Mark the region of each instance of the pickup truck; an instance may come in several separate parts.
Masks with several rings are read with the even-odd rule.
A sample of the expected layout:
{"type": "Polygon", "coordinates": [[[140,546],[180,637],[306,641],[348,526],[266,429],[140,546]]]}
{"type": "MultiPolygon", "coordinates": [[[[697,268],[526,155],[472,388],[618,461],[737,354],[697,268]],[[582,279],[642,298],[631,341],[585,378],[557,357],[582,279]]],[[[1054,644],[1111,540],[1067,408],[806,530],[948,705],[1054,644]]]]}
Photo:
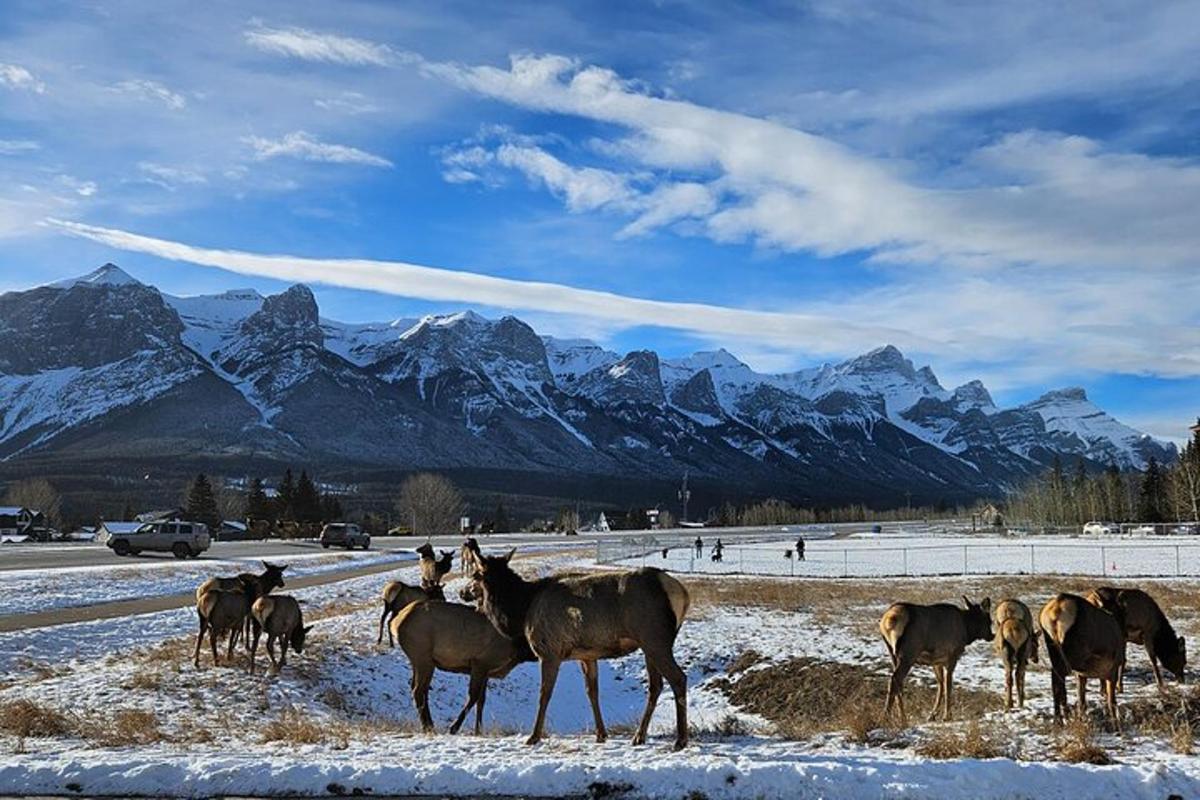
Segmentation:
{"type": "Polygon", "coordinates": [[[358,525],[349,523],[331,523],[325,525],[320,536],[320,544],[326,549],[334,545],[350,549],[357,547],[367,550],[370,545],[370,536],[361,530],[358,525]]]}
{"type": "Polygon", "coordinates": [[[170,552],[178,559],[193,558],[210,548],[211,537],[207,526],[203,523],[177,520],[145,523],[130,533],[117,533],[109,536],[105,543],[118,556],[137,555],[142,552],[170,552]]]}

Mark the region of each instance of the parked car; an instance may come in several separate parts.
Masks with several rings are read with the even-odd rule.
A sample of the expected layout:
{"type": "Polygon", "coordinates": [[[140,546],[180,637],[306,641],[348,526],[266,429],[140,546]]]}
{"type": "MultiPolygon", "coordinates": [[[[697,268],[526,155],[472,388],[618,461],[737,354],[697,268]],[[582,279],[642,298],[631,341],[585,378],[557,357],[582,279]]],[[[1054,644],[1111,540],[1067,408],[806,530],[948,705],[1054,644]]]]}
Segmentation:
{"type": "Polygon", "coordinates": [[[1085,535],[1113,535],[1119,533],[1119,529],[1116,524],[1096,521],[1085,523],[1082,530],[1085,535]]]}
{"type": "Polygon", "coordinates": [[[207,525],[198,522],[173,520],[146,523],[128,531],[113,533],[107,537],[105,544],[118,556],[137,555],[143,552],[168,552],[180,559],[196,557],[211,546],[211,537],[207,525]]]}
{"type": "Polygon", "coordinates": [[[370,547],[370,536],[361,530],[358,525],[350,523],[329,523],[323,527],[320,537],[320,543],[325,549],[335,545],[350,549],[360,546],[364,551],[370,547]]]}
{"type": "Polygon", "coordinates": [[[1154,524],[1144,524],[1135,527],[1130,530],[1131,535],[1155,535],[1159,533],[1159,531],[1154,524]]]}

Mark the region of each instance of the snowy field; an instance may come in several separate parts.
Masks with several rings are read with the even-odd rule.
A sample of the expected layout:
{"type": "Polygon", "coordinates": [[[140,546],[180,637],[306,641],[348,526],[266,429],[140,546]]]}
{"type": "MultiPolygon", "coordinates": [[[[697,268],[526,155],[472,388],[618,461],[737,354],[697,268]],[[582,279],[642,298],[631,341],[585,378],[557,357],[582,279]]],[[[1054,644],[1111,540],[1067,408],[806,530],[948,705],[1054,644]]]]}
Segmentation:
{"type": "MultiPolygon", "coordinates": [[[[669,750],[674,723],[670,689],[665,690],[652,724],[650,745],[634,749],[626,743],[644,702],[644,665],[639,655],[601,663],[601,701],[610,731],[609,743],[595,744],[582,680],[573,665],[564,666],[550,709],[549,740],[532,749],[523,744],[537,697],[537,665],[525,664],[489,688],[484,737],[416,734],[406,659],[400,651],[376,645],[379,589],[392,577],[416,581],[414,565],[388,573],[297,591],[313,628],[309,647],[276,678],[212,665],[206,651],[198,671],[190,664],[195,622],[191,609],[0,635],[0,709],[22,700],[62,714],[68,722],[56,736],[19,738],[0,732],[0,794],[258,795],[309,794],[475,795],[684,797],[969,798],[1191,797],[1200,794],[1200,763],[1128,723],[1124,734],[1101,733],[1098,740],[1115,762],[1105,766],[1066,763],[1054,756],[1056,735],[1049,727],[1048,673],[1036,665],[1029,674],[1030,707],[1010,715],[1001,710],[1002,673],[987,642],[971,646],[955,674],[965,700],[959,718],[978,717],[1015,749],[1001,758],[937,760],[922,754],[921,743],[959,729],[963,723],[919,725],[900,731],[874,731],[862,742],[840,729],[839,709],[829,708],[829,725],[798,733],[731,700],[738,681],[803,659],[877,680],[886,673],[886,655],[873,626],[889,600],[1018,594],[1038,603],[1057,586],[1027,578],[813,581],[691,577],[694,604],[675,649],[687,672],[693,745],[678,755],[669,750]]],[[[1200,585],[1186,580],[1148,584],[1188,636],[1200,634],[1200,585]]],[[[444,731],[465,698],[466,678],[437,673],[432,699],[434,717],[444,731]]],[[[1159,702],[1148,682],[1144,653],[1131,648],[1126,704],[1159,702]]],[[[577,555],[541,555],[515,563],[529,576],[585,565],[577,555]]],[[[927,669],[909,678],[912,687],[932,683],[927,669]]],[[[914,720],[925,710],[910,700],[914,720]]],[[[448,596],[462,584],[455,575],[448,596]]]]}
{"type": "Polygon", "coordinates": [[[712,560],[713,533],[709,531],[701,556],[690,546],[671,546],[664,557],[660,549],[615,561],[618,566],[654,566],[680,573],[815,577],[871,577],[961,575],[1090,575],[1114,577],[1173,576],[1200,576],[1200,538],[1191,536],[1161,537],[1084,537],[1042,536],[1022,538],[985,535],[956,536],[856,535],[851,538],[807,540],[804,562],[795,558],[795,534],[772,541],[726,544],[720,561],[712,560]]]}
{"type": "MultiPolygon", "coordinates": [[[[0,615],[25,613],[123,600],[190,592],[209,577],[247,572],[261,572],[261,559],[248,557],[233,559],[206,559],[202,561],[180,561],[161,559],[150,561],[132,561],[128,564],[65,568],[50,570],[14,570],[0,572],[0,615]]],[[[416,553],[372,551],[325,553],[299,551],[293,555],[267,557],[269,562],[289,565],[284,578],[319,574],[369,565],[416,560],[416,553]]]]}

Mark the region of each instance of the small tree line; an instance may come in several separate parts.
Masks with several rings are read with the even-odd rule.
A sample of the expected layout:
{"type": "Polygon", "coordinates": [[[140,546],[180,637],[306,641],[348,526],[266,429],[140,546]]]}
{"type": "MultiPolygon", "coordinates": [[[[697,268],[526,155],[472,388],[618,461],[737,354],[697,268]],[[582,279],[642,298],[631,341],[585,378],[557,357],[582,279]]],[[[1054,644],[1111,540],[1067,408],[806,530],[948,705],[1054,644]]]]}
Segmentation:
{"type": "Polygon", "coordinates": [[[1124,522],[1163,523],[1200,520],[1200,432],[1183,449],[1178,462],[1166,467],[1151,457],[1144,471],[1122,471],[1112,464],[1099,473],[1089,472],[1084,461],[1080,458],[1069,473],[1056,456],[1050,469],[1010,496],[1008,503],[1009,517],[1044,524],[1074,526],[1097,520],[1124,522]]]}

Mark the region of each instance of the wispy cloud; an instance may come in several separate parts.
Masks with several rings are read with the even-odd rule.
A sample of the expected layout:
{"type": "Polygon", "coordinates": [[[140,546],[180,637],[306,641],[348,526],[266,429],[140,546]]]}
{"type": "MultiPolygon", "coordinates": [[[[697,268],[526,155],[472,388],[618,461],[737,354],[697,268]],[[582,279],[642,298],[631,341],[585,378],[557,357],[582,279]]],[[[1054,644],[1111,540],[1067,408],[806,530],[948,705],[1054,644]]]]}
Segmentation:
{"type": "Polygon", "coordinates": [[[390,160],[354,147],[323,142],[303,131],[296,131],[287,134],[279,139],[271,139],[255,136],[244,137],[244,141],[254,150],[255,159],[264,160],[280,157],[288,157],[307,161],[346,164],[357,164],[378,167],[389,168],[394,165],[390,160]]]}
{"type": "Polygon", "coordinates": [[[336,96],[317,98],[313,101],[314,106],[325,110],[355,115],[377,112],[381,109],[365,95],[359,92],[351,91],[344,91],[336,96]]]}
{"type": "MultiPolygon", "coordinates": [[[[652,95],[611,71],[559,56],[514,56],[509,69],[426,62],[421,70],[465,89],[524,109],[579,117],[625,127],[632,134],[615,145],[642,170],[712,176],[723,185],[729,202],[708,205],[703,230],[718,242],[752,241],[771,248],[812,252],[823,257],[866,251],[882,262],[990,267],[1029,263],[1078,267],[1191,267],[1200,248],[1200,227],[1195,225],[1193,209],[1200,206],[1200,164],[1187,159],[1114,152],[1087,138],[1040,132],[1012,133],[970,155],[965,164],[972,178],[967,188],[941,188],[952,176],[934,175],[915,181],[901,166],[862,154],[834,141],[769,120],[652,95]]],[[[567,189],[575,173],[568,165],[526,158],[509,160],[524,172],[534,171],[570,204],[579,197],[567,189]]],[[[634,225],[634,231],[652,227],[653,215],[634,225]]]]}
{"type": "Polygon", "coordinates": [[[751,338],[780,344],[804,342],[818,353],[839,353],[858,348],[865,341],[889,341],[919,350],[928,350],[933,343],[911,332],[812,315],[753,310],[706,304],[656,300],[545,282],[516,280],[463,271],[398,262],[357,259],[317,259],[283,255],[264,255],[232,250],[215,250],[72,221],[51,219],[47,222],[67,233],[123,250],[144,253],[167,259],[223,269],[242,274],[365,290],[432,301],[464,303],[500,308],[564,314],[606,321],[628,327],[649,325],[710,335],[751,338]]]}
{"type": "Polygon", "coordinates": [[[15,90],[29,91],[40,94],[46,92],[46,87],[44,83],[36,78],[29,70],[19,65],[0,63],[0,86],[15,90]]]}
{"type": "Polygon", "coordinates": [[[142,100],[161,103],[171,110],[182,110],[188,105],[185,97],[156,81],[145,79],[130,79],[118,83],[111,87],[111,91],[142,100]]]}
{"type": "Polygon", "coordinates": [[[397,55],[390,47],[363,39],[319,32],[297,27],[277,28],[260,26],[248,29],[244,35],[247,42],[254,47],[265,52],[304,60],[358,66],[386,66],[396,61],[397,55]]]}
{"type": "Polygon", "coordinates": [[[179,185],[197,185],[207,183],[207,178],[203,173],[195,169],[187,167],[165,165],[147,161],[141,161],[137,166],[139,171],[145,175],[147,180],[172,191],[179,185]]]}
{"type": "Polygon", "coordinates": [[[30,140],[10,140],[0,139],[0,155],[13,155],[32,152],[40,149],[40,143],[30,140]]]}

